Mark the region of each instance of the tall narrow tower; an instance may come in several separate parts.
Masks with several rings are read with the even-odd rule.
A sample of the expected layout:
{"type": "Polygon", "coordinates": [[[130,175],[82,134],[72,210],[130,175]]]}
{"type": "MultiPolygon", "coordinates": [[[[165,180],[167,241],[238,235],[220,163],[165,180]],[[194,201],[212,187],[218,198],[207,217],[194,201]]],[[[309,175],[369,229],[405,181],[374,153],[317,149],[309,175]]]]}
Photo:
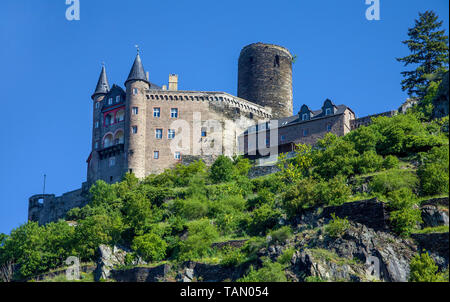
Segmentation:
{"type": "Polygon", "coordinates": [[[91,97],[93,101],[93,125],[91,154],[88,160],[88,168],[87,179],[88,183],[92,183],[97,177],[98,166],[98,161],[97,159],[98,155],[96,151],[101,143],[101,131],[100,127],[101,123],[101,112],[102,108],[101,104],[106,95],[110,90],[105,66],[103,64],[99,79],[96,87],[95,91],[91,97]]]}
{"type": "Polygon", "coordinates": [[[125,83],[126,89],[126,99],[127,97],[126,107],[125,132],[126,130],[125,141],[125,149],[127,153],[127,160],[128,172],[134,173],[137,177],[141,178],[145,177],[146,165],[146,104],[145,91],[149,89],[150,87],[138,50],[138,52],[128,78],[125,83]]]}
{"type": "Polygon", "coordinates": [[[244,47],[240,54],[238,65],[238,97],[248,100],[263,106],[267,106],[272,108],[272,115],[276,118],[289,116],[293,115],[292,69],[292,63],[293,57],[287,48],[271,44],[255,43],[244,47]]]}

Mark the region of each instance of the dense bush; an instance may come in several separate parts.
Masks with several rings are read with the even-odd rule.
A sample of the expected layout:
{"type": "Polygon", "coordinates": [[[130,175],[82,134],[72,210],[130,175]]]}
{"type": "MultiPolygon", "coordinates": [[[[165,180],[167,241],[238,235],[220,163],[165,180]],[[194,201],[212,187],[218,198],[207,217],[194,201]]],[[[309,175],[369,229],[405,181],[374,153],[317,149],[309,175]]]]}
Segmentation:
{"type": "Polygon", "coordinates": [[[338,238],[342,236],[347,230],[350,226],[350,225],[349,221],[345,218],[341,218],[337,217],[334,213],[330,215],[332,216],[332,218],[325,228],[325,234],[326,234],[332,238],[338,238]]]}
{"type": "Polygon", "coordinates": [[[360,174],[365,174],[374,172],[379,171],[383,168],[383,164],[384,160],[382,156],[378,155],[375,151],[371,150],[370,151],[366,151],[362,154],[354,159],[354,169],[355,173],[360,174]]]}
{"type": "Polygon", "coordinates": [[[279,209],[275,209],[268,205],[265,204],[251,212],[250,217],[248,224],[248,230],[249,234],[256,235],[264,235],[269,230],[275,227],[278,223],[281,217],[281,213],[279,209]]]}
{"type": "Polygon", "coordinates": [[[371,181],[369,185],[370,189],[375,193],[385,196],[387,196],[389,192],[393,192],[402,188],[408,188],[411,190],[415,190],[418,185],[418,179],[416,175],[410,171],[400,170],[388,170],[388,171],[375,175],[371,181]]]}
{"type": "Polygon", "coordinates": [[[287,226],[284,226],[280,228],[272,231],[269,234],[271,238],[271,243],[274,244],[280,244],[285,243],[287,239],[289,239],[292,235],[292,231],[291,227],[287,226]]]}
{"type": "Polygon", "coordinates": [[[254,270],[253,265],[250,269],[249,273],[245,276],[237,280],[239,282],[287,282],[286,276],[284,272],[284,266],[278,262],[273,263],[269,261],[265,261],[263,264],[263,267],[258,270],[254,270]]]}
{"type": "Polygon", "coordinates": [[[410,265],[410,269],[409,282],[448,282],[448,275],[446,276],[442,273],[438,273],[438,267],[433,259],[429,255],[428,253],[424,252],[425,253],[420,253],[415,256],[411,261],[410,265]]]}
{"type": "Polygon", "coordinates": [[[148,233],[141,236],[138,236],[133,239],[132,249],[147,262],[155,261],[159,261],[165,258],[166,254],[167,244],[161,237],[152,233],[148,233]]]}
{"type": "Polygon", "coordinates": [[[436,147],[426,154],[422,154],[423,161],[419,168],[417,172],[420,180],[420,187],[422,195],[432,195],[446,193],[448,194],[449,190],[449,145],[440,147],[436,147]]]}
{"type": "Polygon", "coordinates": [[[217,239],[219,235],[216,227],[207,219],[200,219],[202,220],[193,221],[188,223],[188,236],[186,240],[180,242],[180,249],[179,260],[190,260],[200,258],[206,255],[211,248],[211,244],[217,239]]]}
{"type": "Polygon", "coordinates": [[[216,160],[211,167],[210,173],[210,177],[214,183],[226,182],[231,180],[233,178],[233,174],[234,170],[232,161],[229,157],[221,155],[216,160]]]}

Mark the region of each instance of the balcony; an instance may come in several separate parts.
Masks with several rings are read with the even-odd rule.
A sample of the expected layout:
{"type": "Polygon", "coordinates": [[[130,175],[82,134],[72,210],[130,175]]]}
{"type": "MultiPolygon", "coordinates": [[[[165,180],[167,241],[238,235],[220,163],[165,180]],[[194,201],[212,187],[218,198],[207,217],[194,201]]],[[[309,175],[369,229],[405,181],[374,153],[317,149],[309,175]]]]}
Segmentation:
{"type": "Polygon", "coordinates": [[[124,152],[124,145],[123,143],[121,144],[116,144],[111,146],[97,151],[101,160],[107,158],[118,155],[124,152]]]}

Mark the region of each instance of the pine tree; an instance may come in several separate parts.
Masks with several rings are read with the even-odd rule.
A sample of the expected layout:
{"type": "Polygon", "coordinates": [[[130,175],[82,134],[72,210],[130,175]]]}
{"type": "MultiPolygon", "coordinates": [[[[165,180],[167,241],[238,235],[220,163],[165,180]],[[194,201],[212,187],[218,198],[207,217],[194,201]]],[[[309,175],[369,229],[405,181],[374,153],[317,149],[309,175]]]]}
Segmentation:
{"type": "Polygon", "coordinates": [[[401,82],[403,91],[407,90],[410,97],[416,96],[422,98],[426,93],[428,85],[431,80],[436,80],[436,74],[442,74],[444,70],[448,70],[448,65],[449,61],[448,56],[448,37],[445,33],[445,30],[439,30],[444,21],[438,21],[438,16],[432,11],[427,11],[423,13],[419,13],[419,19],[415,21],[415,26],[408,30],[409,39],[401,42],[409,47],[411,54],[402,58],[397,58],[398,62],[403,62],[405,67],[413,63],[416,67],[416,70],[405,71],[401,73],[405,79],[401,82]]]}

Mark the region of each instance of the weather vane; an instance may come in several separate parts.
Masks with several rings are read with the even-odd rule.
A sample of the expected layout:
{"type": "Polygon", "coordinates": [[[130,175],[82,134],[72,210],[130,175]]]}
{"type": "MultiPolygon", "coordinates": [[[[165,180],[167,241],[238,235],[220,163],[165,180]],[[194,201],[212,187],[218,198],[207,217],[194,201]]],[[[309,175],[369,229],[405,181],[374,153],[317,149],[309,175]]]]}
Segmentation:
{"type": "Polygon", "coordinates": [[[140,50],[139,45],[136,44],[135,46],[137,50],[138,55],[140,52],[140,50]]]}

